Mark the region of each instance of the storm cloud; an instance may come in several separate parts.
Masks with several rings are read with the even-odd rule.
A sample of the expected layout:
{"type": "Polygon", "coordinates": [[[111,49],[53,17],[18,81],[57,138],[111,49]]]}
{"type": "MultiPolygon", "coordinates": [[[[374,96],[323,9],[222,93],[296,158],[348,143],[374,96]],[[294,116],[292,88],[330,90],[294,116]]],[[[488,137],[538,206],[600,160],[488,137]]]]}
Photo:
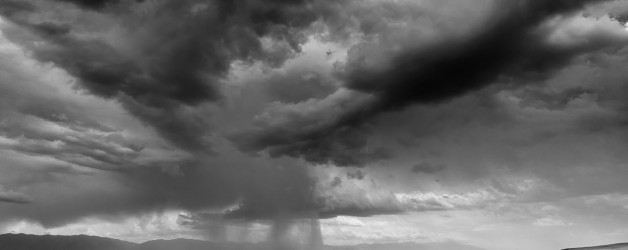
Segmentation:
{"type": "MultiPolygon", "coordinates": [[[[477,19],[460,28],[448,26],[459,23],[443,21],[445,27],[431,27],[427,21],[426,38],[419,42],[410,39],[415,35],[408,26],[408,34],[399,34],[377,33],[378,29],[362,30],[367,23],[371,27],[385,26],[389,17],[387,11],[402,13],[399,6],[394,7],[384,4],[377,6],[384,14],[372,16],[359,26],[367,38],[349,49],[347,62],[338,68],[337,73],[348,90],[342,90],[325,98],[281,111],[271,110],[260,118],[260,125],[247,131],[237,133],[234,140],[243,150],[252,151],[268,150],[274,156],[284,155],[303,158],[316,163],[330,162],[342,166],[359,166],[374,159],[362,153],[369,148],[366,143],[349,145],[344,142],[346,137],[360,132],[365,134],[361,141],[367,141],[370,124],[382,113],[397,111],[415,104],[436,105],[495,84],[516,88],[527,83],[541,82],[569,64],[576,57],[597,51],[621,48],[627,41],[626,35],[615,31],[573,32],[561,37],[561,20],[566,20],[578,15],[578,11],[588,4],[600,3],[604,1],[478,1],[479,9],[468,13],[477,19]],[[348,161],[342,153],[317,156],[321,148],[332,148],[339,144],[354,152],[348,161]],[[293,116],[269,126],[263,119],[274,117],[293,116]],[[315,118],[311,115],[301,117],[292,113],[325,113],[315,118]],[[311,128],[304,129],[300,124],[316,124],[311,128]],[[455,32],[440,34],[438,28],[455,32]],[[281,130],[281,137],[274,136],[281,130]]],[[[452,2],[452,6],[468,8],[467,3],[452,2]]],[[[346,150],[332,150],[332,152],[346,152],[346,150]]],[[[455,12],[443,14],[456,15],[461,13],[455,12]]]]}
{"type": "MultiPolygon", "coordinates": [[[[357,228],[365,221],[394,218],[447,211],[453,214],[486,209],[488,214],[502,212],[502,204],[546,202],[551,199],[573,199],[578,196],[595,196],[627,190],[625,162],[628,80],[628,33],[625,26],[626,4],[619,1],[589,0],[460,0],[395,1],[262,0],[210,1],[130,0],[84,1],[5,0],[0,3],[0,224],[34,223],[46,228],[58,228],[95,219],[114,222],[155,213],[181,212],[185,225],[224,241],[230,225],[250,229],[259,222],[269,230],[268,239],[284,238],[292,224],[308,221],[319,234],[325,221],[348,220],[357,228]]],[[[365,231],[364,236],[334,229],[325,233],[348,239],[360,237],[394,240],[401,235],[423,236],[411,230],[406,234],[365,231]]],[[[549,225],[561,218],[552,214],[546,218],[533,218],[529,225],[549,225]]]]}
{"type": "Polygon", "coordinates": [[[21,31],[7,32],[9,38],[25,43],[39,61],[52,63],[65,70],[80,81],[79,86],[98,96],[118,99],[132,113],[161,132],[163,136],[186,150],[210,151],[206,138],[209,134],[208,124],[204,118],[186,111],[193,107],[208,102],[215,102],[221,100],[220,83],[229,72],[233,62],[247,63],[260,62],[273,66],[279,66],[287,59],[298,53],[305,38],[301,31],[317,19],[316,11],[305,1],[216,1],[207,3],[200,1],[184,1],[168,2],[150,1],[139,3],[131,1],[69,1],[84,7],[97,8],[103,12],[72,12],[72,8],[52,10],[47,21],[32,17],[42,12],[51,3],[33,2],[33,9],[21,8],[12,0],[2,6],[10,11],[7,17],[16,24],[26,28],[30,33],[21,31]],[[77,22],[77,19],[98,19],[102,22],[77,22]],[[44,46],[33,46],[34,41],[44,42],[44,46]],[[106,5],[112,8],[99,8],[106,5]]]}

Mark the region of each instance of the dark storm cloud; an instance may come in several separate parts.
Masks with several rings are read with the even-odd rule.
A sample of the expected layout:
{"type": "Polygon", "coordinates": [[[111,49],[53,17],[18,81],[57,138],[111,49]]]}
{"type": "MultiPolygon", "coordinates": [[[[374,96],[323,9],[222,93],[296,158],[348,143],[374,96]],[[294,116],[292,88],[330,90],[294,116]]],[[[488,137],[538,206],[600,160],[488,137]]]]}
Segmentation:
{"type": "Polygon", "coordinates": [[[487,21],[488,23],[468,39],[461,41],[447,41],[422,48],[417,51],[409,51],[396,57],[390,66],[383,72],[361,67],[357,58],[350,58],[346,74],[349,88],[377,94],[380,107],[385,110],[401,108],[414,103],[434,103],[441,102],[493,83],[500,77],[543,77],[564,65],[574,56],[584,52],[612,45],[616,41],[603,41],[592,46],[569,48],[549,47],[538,29],[541,22],[552,16],[575,10],[592,1],[500,1],[493,7],[495,16],[487,21]]]}
{"type": "MultiPolygon", "coordinates": [[[[328,216],[346,211],[357,211],[361,214],[375,214],[382,209],[364,200],[346,204],[328,197],[320,201],[313,192],[316,183],[302,162],[285,158],[284,167],[276,165],[283,160],[251,159],[237,152],[223,151],[211,157],[196,153],[209,151],[202,138],[211,130],[199,106],[222,99],[218,86],[235,62],[253,63],[258,61],[276,67],[298,52],[304,39],[300,31],[316,19],[316,12],[310,9],[309,1],[262,1],[230,2],[216,1],[207,6],[197,6],[195,1],[154,2],[158,11],[137,17],[113,7],[87,11],[71,7],[45,9],[50,2],[33,1],[33,9],[23,8],[5,15],[6,19],[19,26],[3,23],[3,34],[24,49],[35,59],[59,67],[77,79],[76,86],[80,92],[62,93],[32,87],[45,85],[39,75],[30,76],[18,67],[8,67],[13,61],[32,60],[18,52],[15,58],[2,58],[7,67],[0,67],[4,73],[0,78],[0,88],[11,90],[1,93],[3,118],[0,122],[0,154],[11,159],[3,161],[1,181],[12,189],[25,191],[35,201],[23,209],[0,207],[0,221],[25,220],[41,223],[45,227],[57,227],[88,217],[111,219],[173,209],[181,209],[193,212],[208,209],[221,209],[235,204],[240,206],[227,214],[227,218],[270,219],[282,213],[318,214],[322,210],[328,216]],[[133,136],[133,131],[106,125],[107,115],[88,113],[91,109],[78,106],[102,100],[90,96],[85,100],[64,101],[64,95],[74,97],[89,94],[114,100],[127,111],[158,131],[163,138],[188,151],[185,159],[165,156],[145,155],[146,151],[156,150],[156,155],[170,150],[135,145],[125,136],[133,136]],[[275,46],[266,47],[269,38],[275,46]],[[108,30],[108,25],[114,25],[116,29],[108,30]]],[[[343,142],[331,148],[322,145],[311,159],[322,158],[348,147],[366,144],[362,137],[347,133],[343,142]]],[[[382,149],[358,152],[344,151],[342,162],[355,163],[350,154],[379,158],[386,154],[382,149]]],[[[122,7],[131,1],[118,1],[122,7]]]]}
{"type": "MultiPolygon", "coordinates": [[[[400,110],[415,104],[439,104],[498,82],[518,84],[542,81],[567,65],[577,56],[607,48],[615,48],[626,44],[626,39],[602,32],[590,34],[580,42],[561,44],[550,39],[554,28],[547,21],[553,18],[565,18],[588,4],[606,2],[597,0],[559,1],[530,0],[526,1],[495,1],[477,27],[463,37],[445,36],[425,43],[408,41],[399,42],[397,50],[381,49],[392,47],[389,43],[366,42],[355,46],[349,50],[347,63],[339,68],[339,74],[348,88],[371,95],[373,100],[352,105],[343,104],[353,101],[349,98],[326,98],[319,102],[336,102],[326,111],[332,115],[318,117],[321,121],[311,117],[295,116],[269,127],[259,125],[254,129],[238,133],[234,141],[245,151],[260,151],[266,149],[271,155],[299,157],[315,163],[330,162],[341,166],[362,165],[370,159],[350,154],[350,161],[342,160],[335,145],[342,144],[348,134],[357,134],[382,113],[400,110]],[[318,127],[306,131],[297,128],[305,123],[316,123],[318,127]],[[374,51],[381,50],[386,52],[378,53],[374,51]],[[323,154],[317,152],[333,152],[323,154]]],[[[367,19],[371,27],[378,27],[377,22],[385,23],[390,17],[383,14],[378,20],[376,15],[367,19]]],[[[367,148],[367,144],[354,144],[346,151],[361,152],[367,148]]],[[[304,105],[303,110],[315,109],[316,105],[304,105]]],[[[370,29],[365,30],[360,26],[364,32],[377,32],[370,29]]],[[[278,117],[289,116],[281,113],[278,117]]],[[[294,110],[288,109],[290,115],[294,110]]],[[[363,139],[353,138],[358,141],[363,139]]]]}
{"type": "MultiPolygon", "coordinates": [[[[201,117],[192,115],[184,117],[187,109],[208,102],[214,102],[221,99],[219,84],[229,72],[233,62],[238,61],[249,63],[260,61],[272,66],[278,66],[298,52],[306,37],[300,32],[317,19],[317,13],[307,1],[261,1],[172,1],[160,3],[144,3],[158,9],[139,16],[120,10],[106,9],[97,15],[111,16],[124,29],[115,35],[116,43],[101,39],[85,38],[81,33],[90,26],[83,27],[81,23],[69,23],[61,20],[36,21],[10,11],[6,16],[13,22],[32,31],[36,38],[24,39],[27,35],[8,32],[9,37],[30,49],[38,60],[52,63],[79,79],[81,87],[86,89],[92,94],[108,98],[119,98],[130,112],[154,127],[175,144],[187,150],[207,150],[208,123],[201,117]],[[269,49],[263,44],[262,37],[272,40],[274,46],[269,49]],[[31,42],[37,39],[46,43],[42,47],[31,42]]],[[[86,7],[94,8],[115,4],[119,1],[70,1],[86,7]]],[[[133,8],[142,5],[130,2],[120,3],[126,7],[133,8]]],[[[34,16],[47,10],[37,9],[27,12],[34,16]]],[[[2,8],[15,8],[16,4],[11,2],[2,8]]]]}
{"type": "MultiPolygon", "coordinates": [[[[374,145],[369,141],[366,130],[358,130],[351,127],[340,128],[325,130],[320,129],[316,123],[306,125],[313,126],[314,131],[310,134],[308,132],[308,127],[291,126],[297,124],[291,124],[286,127],[276,127],[265,130],[257,130],[240,132],[233,134],[230,138],[243,152],[255,152],[266,149],[271,157],[290,156],[296,158],[302,158],[309,162],[317,164],[334,164],[340,166],[362,166],[369,162],[390,158],[392,153],[388,150],[378,145],[374,145]]],[[[305,116],[303,123],[315,122],[309,120],[318,116],[306,117],[305,116]]]]}
{"type": "Polygon", "coordinates": [[[58,0],[56,1],[62,2],[66,2],[76,4],[83,7],[94,9],[99,9],[104,7],[108,4],[111,3],[115,3],[119,1],[120,0],[58,0]]]}
{"type": "MultiPolygon", "coordinates": [[[[232,70],[232,63],[243,63],[247,66],[257,63],[278,67],[298,53],[308,34],[305,30],[323,15],[327,26],[339,32],[349,30],[337,19],[343,12],[321,14],[321,5],[337,7],[342,4],[323,1],[252,0],[245,1],[113,1],[103,4],[82,2],[86,15],[75,19],[67,17],[78,13],[48,12],[43,1],[33,1],[33,5],[21,5],[16,1],[1,1],[2,14],[31,33],[8,29],[5,33],[40,61],[51,63],[78,79],[78,88],[99,97],[114,99],[130,113],[157,130],[162,137],[192,154],[192,160],[142,164],[135,161],[144,149],[126,142],[116,130],[94,120],[82,119],[65,109],[44,102],[20,107],[19,112],[53,124],[71,134],[53,134],[27,126],[27,121],[18,120],[0,125],[3,146],[21,157],[34,155],[92,168],[111,170],[79,175],[69,171],[50,171],[15,175],[10,188],[28,188],[35,202],[24,209],[0,207],[0,221],[17,218],[41,222],[46,227],[58,226],[89,216],[123,216],[170,209],[184,209],[194,212],[209,208],[224,208],[237,203],[237,208],[228,211],[226,218],[271,219],[285,213],[306,217],[345,215],[365,216],[403,212],[406,208],[390,193],[373,196],[371,190],[360,190],[344,196],[336,193],[365,178],[363,171],[351,172],[336,181],[319,183],[309,175],[305,164],[292,158],[301,158],[311,163],[344,166],[360,166],[392,157],[392,151],[372,138],[374,118],[383,113],[402,109],[410,105],[441,103],[492,84],[503,77],[515,83],[542,79],[567,64],[575,56],[616,44],[616,40],[603,35],[586,37],[586,43],[555,44],[547,38],[553,27],[543,21],[571,12],[591,1],[498,1],[480,27],[456,39],[423,44],[412,37],[396,52],[387,51],[385,69],[373,69],[360,61],[368,55],[368,46],[357,46],[349,52],[349,61],[337,72],[351,90],[341,89],[323,99],[315,99],[331,92],[319,79],[290,71],[283,77],[271,78],[269,95],[282,103],[270,103],[266,113],[260,114],[253,129],[236,133],[229,137],[242,152],[255,153],[265,150],[273,159],[253,159],[236,152],[221,152],[210,157],[194,153],[211,151],[207,143],[212,130],[209,115],[199,111],[207,103],[222,101],[221,84],[232,70]],[[335,191],[316,193],[316,187],[330,185],[335,191]],[[302,89],[281,81],[306,82],[302,89]]],[[[356,20],[367,20],[357,25],[363,34],[376,36],[388,27],[384,24],[398,13],[414,17],[423,12],[386,2],[386,16],[364,15],[356,20]]],[[[559,109],[586,92],[566,92],[559,102],[538,93],[529,93],[549,107],[559,109]]],[[[3,173],[25,171],[20,167],[3,167],[3,173]]],[[[418,206],[430,206],[430,201],[417,200],[418,206]]],[[[435,171],[439,166],[423,167],[421,171],[435,171]]],[[[397,47],[384,42],[374,47],[397,47]]],[[[445,129],[436,122],[425,126],[445,129]]]]}

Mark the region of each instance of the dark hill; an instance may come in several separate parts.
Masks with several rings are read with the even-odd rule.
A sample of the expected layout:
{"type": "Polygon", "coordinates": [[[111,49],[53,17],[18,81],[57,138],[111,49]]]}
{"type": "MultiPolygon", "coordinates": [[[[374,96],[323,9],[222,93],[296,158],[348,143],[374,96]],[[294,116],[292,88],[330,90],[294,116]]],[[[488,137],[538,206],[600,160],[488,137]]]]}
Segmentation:
{"type": "MultiPolygon", "coordinates": [[[[132,243],[124,241],[100,237],[80,235],[74,236],[38,235],[14,234],[5,234],[0,236],[0,250],[280,250],[292,250],[292,247],[277,247],[269,243],[219,243],[199,240],[183,239],[149,241],[141,244],[132,243]]],[[[365,244],[349,246],[325,246],[322,250],[481,250],[483,249],[451,242],[424,244],[410,243],[372,244],[365,244]]]]}
{"type": "Polygon", "coordinates": [[[620,243],[616,244],[608,245],[596,246],[588,247],[576,248],[572,248],[562,249],[565,250],[628,250],[628,243],[620,243]]]}
{"type": "Polygon", "coordinates": [[[39,236],[22,234],[5,234],[0,236],[0,250],[131,250],[135,249],[137,244],[124,241],[101,237],[80,235],[72,236],[46,235],[39,236]]]}

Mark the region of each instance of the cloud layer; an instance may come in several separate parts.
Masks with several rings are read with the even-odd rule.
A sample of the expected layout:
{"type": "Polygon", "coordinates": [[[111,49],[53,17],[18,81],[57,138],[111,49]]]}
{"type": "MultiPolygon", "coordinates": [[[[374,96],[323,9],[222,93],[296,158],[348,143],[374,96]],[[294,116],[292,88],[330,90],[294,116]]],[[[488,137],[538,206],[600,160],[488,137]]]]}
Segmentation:
{"type": "MultiPolygon", "coordinates": [[[[244,135],[251,138],[245,141],[236,136],[236,143],[243,144],[242,149],[254,151],[268,149],[276,155],[300,156],[318,164],[327,160],[339,165],[361,165],[363,160],[370,161],[371,154],[359,154],[368,148],[366,143],[347,143],[345,137],[354,138],[352,141],[367,141],[355,137],[356,131],[364,131],[364,126],[382,113],[402,109],[413,104],[432,104],[441,103],[493,84],[520,84],[542,81],[570,63],[577,56],[601,50],[622,47],[627,39],[625,34],[612,29],[604,31],[596,30],[569,31],[561,38],[562,29],[579,29],[575,27],[560,27],[561,21],[572,17],[577,10],[596,1],[508,1],[502,2],[478,1],[479,10],[469,11],[477,20],[471,21],[469,27],[452,23],[455,18],[436,24],[414,23],[399,17],[402,26],[419,25],[423,30],[401,30],[398,35],[393,28],[378,30],[360,30],[368,38],[349,48],[347,62],[340,67],[337,73],[343,81],[346,88],[368,94],[368,98],[343,90],[327,98],[282,110],[269,110],[263,119],[276,121],[271,126],[266,122],[244,135]],[[346,156],[330,154],[321,157],[314,154],[329,149],[334,152],[352,152],[349,161],[346,156]],[[302,124],[316,125],[304,131],[302,124]],[[314,113],[299,117],[293,113],[314,113]],[[343,150],[333,150],[340,145],[343,150]],[[448,31],[439,34],[439,29],[448,31]],[[288,120],[285,116],[295,117],[288,120]],[[421,39],[413,40],[422,35],[421,39]]],[[[359,25],[384,26],[390,21],[386,15],[375,16],[359,25]]],[[[384,2],[374,8],[400,12],[405,5],[391,6],[384,2]]],[[[460,14],[441,11],[443,16],[460,14]]],[[[465,4],[455,3],[460,8],[470,7],[465,4]]],[[[421,17],[421,11],[413,14],[421,17]]]]}
{"type": "MultiPolygon", "coordinates": [[[[621,1],[571,0],[537,0],[357,1],[297,0],[179,1],[157,0],[78,1],[7,0],[0,3],[0,153],[0,223],[27,220],[49,227],[67,226],[87,218],[113,220],[157,212],[184,211],[194,215],[208,215],[211,225],[271,220],[276,230],[287,227],[287,221],[347,215],[357,217],[423,212],[489,209],[500,203],[529,203],[628,192],[625,182],[626,116],[628,33],[625,28],[626,4],[621,1]]],[[[561,216],[538,218],[537,225],[560,226],[561,216]]]]}

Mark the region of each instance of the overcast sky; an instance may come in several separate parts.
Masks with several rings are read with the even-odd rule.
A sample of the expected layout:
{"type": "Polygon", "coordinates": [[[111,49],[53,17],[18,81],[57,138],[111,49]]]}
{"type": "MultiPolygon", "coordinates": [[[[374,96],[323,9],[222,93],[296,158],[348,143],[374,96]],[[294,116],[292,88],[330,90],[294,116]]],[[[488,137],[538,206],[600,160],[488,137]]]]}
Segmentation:
{"type": "Polygon", "coordinates": [[[628,241],[628,25],[628,1],[578,0],[300,0],[0,0],[0,233],[90,234],[141,242],[150,239],[183,237],[216,240],[263,241],[281,234],[298,234],[306,221],[319,219],[324,244],[345,245],[367,243],[415,242],[419,243],[452,242],[488,250],[545,250],[628,241]]]}

